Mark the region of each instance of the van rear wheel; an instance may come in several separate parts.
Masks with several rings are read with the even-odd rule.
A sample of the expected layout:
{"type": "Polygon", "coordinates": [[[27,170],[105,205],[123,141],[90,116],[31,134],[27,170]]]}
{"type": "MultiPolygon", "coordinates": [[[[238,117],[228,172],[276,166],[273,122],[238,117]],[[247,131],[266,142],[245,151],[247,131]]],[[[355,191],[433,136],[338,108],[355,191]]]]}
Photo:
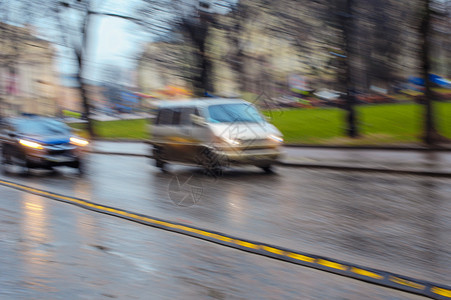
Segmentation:
{"type": "Polygon", "coordinates": [[[157,159],[155,161],[155,166],[161,170],[161,171],[166,172],[167,172],[167,163],[161,160],[157,159]]]}
{"type": "Polygon", "coordinates": [[[264,166],[260,166],[260,167],[266,174],[270,174],[274,172],[272,167],[271,165],[268,165],[264,166]]]}

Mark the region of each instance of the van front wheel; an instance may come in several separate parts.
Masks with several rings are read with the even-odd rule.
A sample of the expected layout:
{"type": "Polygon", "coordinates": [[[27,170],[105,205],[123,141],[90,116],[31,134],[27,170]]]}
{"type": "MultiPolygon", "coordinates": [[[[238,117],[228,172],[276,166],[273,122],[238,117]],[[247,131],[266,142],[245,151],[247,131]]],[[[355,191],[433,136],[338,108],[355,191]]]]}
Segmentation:
{"type": "Polygon", "coordinates": [[[212,176],[217,176],[221,174],[222,172],[223,165],[220,163],[219,158],[214,152],[207,148],[205,149],[204,149],[200,156],[201,158],[199,162],[199,163],[204,169],[206,174],[212,176]]]}

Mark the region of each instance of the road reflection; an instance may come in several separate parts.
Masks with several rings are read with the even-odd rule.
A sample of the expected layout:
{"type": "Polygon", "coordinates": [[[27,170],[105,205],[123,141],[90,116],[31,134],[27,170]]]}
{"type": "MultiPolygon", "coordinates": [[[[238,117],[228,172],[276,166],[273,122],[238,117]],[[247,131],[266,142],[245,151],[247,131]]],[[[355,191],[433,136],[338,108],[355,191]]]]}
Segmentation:
{"type": "Polygon", "coordinates": [[[40,289],[44,288],[51,289],[46,286],[47,278],[54,275],[54,268],[47,263],[54,261],[53,253],[50,245],[53,241],[53,237],[49,223],[50,217],[46,201],[44,198],[28,193],[23,193],[22,203],[23,219],[21,223],[21,239],[20,248],[22,252],[21,256],[24,270],[26,275],[24,283],[40,289]]]}
{"type": "Polygon", "coordinates": [[[45,200],[42,198],[32,194],[24,193],[23,196],[22,208],[24,213],[23,218],[24,218],[23,222],[22,233],[25,240],[30,241],[36,243],[45,243],[50,239],[47,221],[48,217],[45,205],[45,200]]]}

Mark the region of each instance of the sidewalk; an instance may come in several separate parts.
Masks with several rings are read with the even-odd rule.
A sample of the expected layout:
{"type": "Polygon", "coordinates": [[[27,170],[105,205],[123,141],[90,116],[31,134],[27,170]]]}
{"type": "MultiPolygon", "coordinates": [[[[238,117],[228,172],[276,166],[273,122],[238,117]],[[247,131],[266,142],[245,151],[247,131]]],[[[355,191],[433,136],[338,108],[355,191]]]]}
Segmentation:
{"type": "MultiPolygon", "coordinates": [[[[139,112],[135,113],[123,113],[111,115],[103,114],[93,114],[91,118],[94,120],[99,121],[108,121],[123,120],[142,119],[146,119],[151,117],[151,115],[147,113],[142,112],[139,112]]],[[[87,121],[71,117],[65,117],[63,122],[70,123],[84,123],[87,121]]]]}
{"type": "MultiPolygon", "coordinates": [[[[402,173],[417,172],[443,174],[448,174],[451,178],[451,152],[422,151],[408,150],[402,151],[351,149],[303,148],[284,147],[283,150],[285,154],[281,161],[282,165],[293,167],[341,169],[369,171],[396,171],[402,173]]],[[[143,142],[101,141],[94,141],[92,145],[92,152],[96,153],[125,155],[146,156],[151,156],[151,145],[143,142]]]]}
{"type": "Polygon", "coordinates": [[[107,153],[129,154],[134,155],[139,155],[144,156],[151,155],[151,147],[148,143],[136,141],[137,142],[131,141],[99,141],[97,140],[92,142],[91,150],[94,152],[107,153]]]}
{"type": "Polygon", "coordinates": [[[411,150],[400,151],[384,150],[342,149],[308,148],[285,148],[286,156],[284,162],[291,163],[310,163],[320,165],[330,165],[346,167],[360,167],[378,169],[412,170],[419,171],[446,172],[451,173],[451,152],[438,152],[432,151],[428,152],[411,150]]]}

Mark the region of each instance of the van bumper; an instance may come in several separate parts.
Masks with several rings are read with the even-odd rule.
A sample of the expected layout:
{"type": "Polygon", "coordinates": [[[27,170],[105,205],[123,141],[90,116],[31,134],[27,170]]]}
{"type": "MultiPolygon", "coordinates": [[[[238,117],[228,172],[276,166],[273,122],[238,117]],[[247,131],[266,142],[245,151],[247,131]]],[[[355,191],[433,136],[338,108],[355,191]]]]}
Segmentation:
{"type": "Polygon", "coordinates": [[[278,161],[284,154],[278,149],[272,149],[254,149],[239,151],[228,151],[212,150],[214,156],[218,163],[224,166],[231,165],[242,164],[246,164],[260,166],[267,166],[272,164],[278,161]]]}

